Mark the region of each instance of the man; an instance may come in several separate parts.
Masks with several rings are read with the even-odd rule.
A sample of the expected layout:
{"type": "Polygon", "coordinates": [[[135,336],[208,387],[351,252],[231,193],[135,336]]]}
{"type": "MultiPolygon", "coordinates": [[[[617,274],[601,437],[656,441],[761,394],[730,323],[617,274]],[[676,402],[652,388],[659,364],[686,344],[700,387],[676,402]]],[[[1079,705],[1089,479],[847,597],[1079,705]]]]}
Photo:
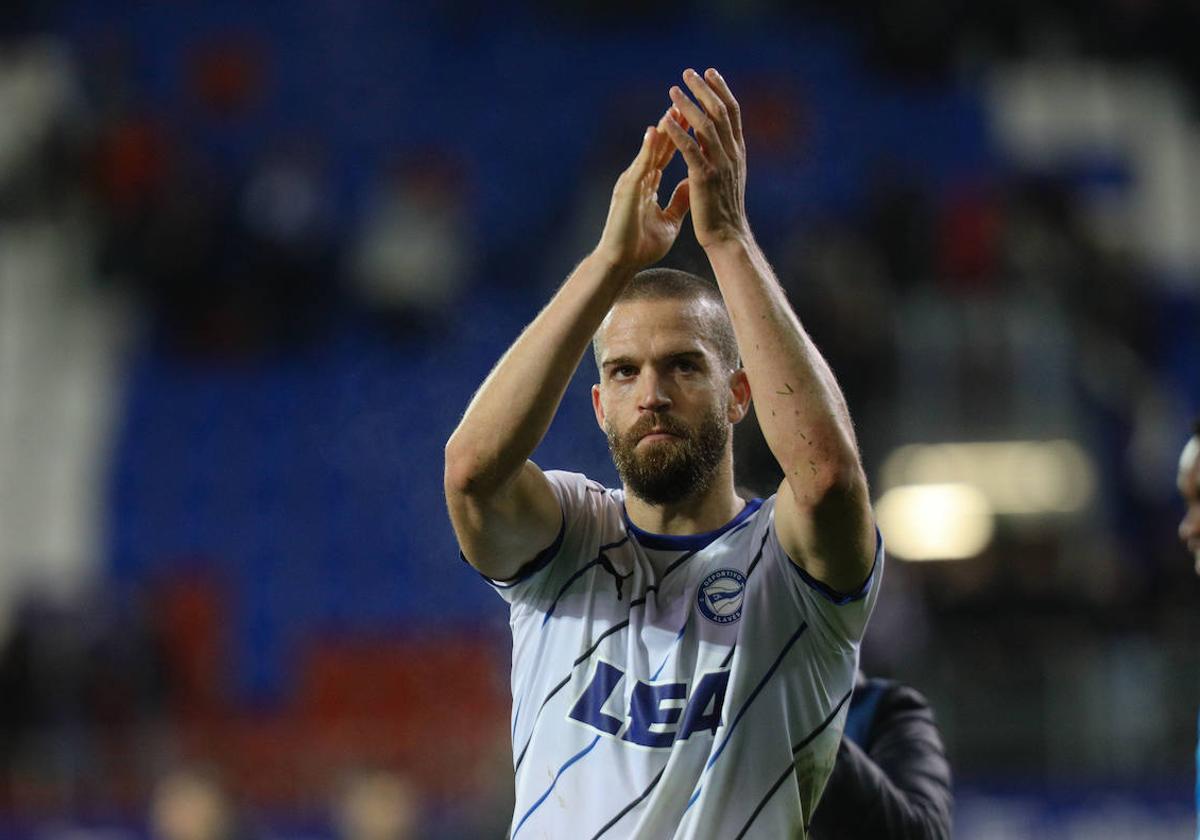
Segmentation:
{"type": "Polygon", "coordinates": [[[1186,444],[1180,456],[1177,485],[1185,504],[1185,514],[1179,525],[1179,538],[1194,558],[1196,573],[1200,575],[1200,417],[1193,424],[1193,434],[1186,444]]]}
{"type": "MultiPolygon", "coordinates": [[[[1193,423],[1193,433],[1181,453],[1177,479],[1177,486],[1185,504],[1185,514],[1179,525],[1178,534],[1181,541],[1194,558],[1196,574],[1200,574],[1200,417],[1193,423]]],[[[1197,749],[1197,775],[1196,790],[1197,812],[1200,816],[1200,747],[1197,749]]],[[[1196,836],[1200,840],[1200,828],[1196,836]]]]}
{"type": "Polygon", "coordinates": [[[950,769],[936,722],[927,700],[916,690],[892,680],[867,678],[859,672],[836,762],[811,825],[811,836],[817,840],[945,840],[950,837],[953,800],[950,769]]]}
{"type": "Polygon", "coordinates": [[[877,593],[883,561],[850,419],[834,377],[801,327],[751,233],[744,209],[745,147],[737,102],[719,73],[682,74],[694,99],[672,86],[670,109],[646,134],[634,162],[618,179],[600,241],[491,371],[446,446],[445,487],[449,511],[464,557],[509,600],[514,641],[512,730],[517,788],[511,838],[801,838],[834,759],[856,668],[858,646],[877,593]],[[597,422],[607,435],[623,489],[607,489],[578,474],[542,470],[528,459],[548,428],[570,378],[593,337],[601,381],[591,390],[597,422]],[[733,425],[746,415],[752,392],[766,441],[787,476],[772,498],[747,502],[735,494],[730,443],[733,425]],[[689,212],[720,289],[680,271],[639,271],[665,256],[689,212]],[[664,208],[656,200],[662,171],[677,150],[689,169],[664,208]]]}

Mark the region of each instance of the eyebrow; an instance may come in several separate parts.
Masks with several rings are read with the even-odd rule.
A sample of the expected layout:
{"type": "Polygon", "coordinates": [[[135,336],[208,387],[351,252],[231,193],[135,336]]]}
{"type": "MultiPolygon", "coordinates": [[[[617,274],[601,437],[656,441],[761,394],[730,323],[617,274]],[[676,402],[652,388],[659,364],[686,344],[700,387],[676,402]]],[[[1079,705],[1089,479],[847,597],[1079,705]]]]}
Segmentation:
{"type": "Polygon", "coordinates": [[[621,356],[602,362],[602,368],[607,369],[612,367],[635,364],[634,360],[630,357],[626,356],[621,356]]]}
{"type": "MultiPolygon", "coordinates": [[[[682,350],[665,354],[662,358],[666,360],[683,359],[691,359],[703,361],[706,357],[702,350],[682,350]]],[[[621,356],[607,360],[602,363],[602,368],[607,369],[611,367],[627,365],[637,365],[638,363],[635,359],[629,356],[621,356]]]]}

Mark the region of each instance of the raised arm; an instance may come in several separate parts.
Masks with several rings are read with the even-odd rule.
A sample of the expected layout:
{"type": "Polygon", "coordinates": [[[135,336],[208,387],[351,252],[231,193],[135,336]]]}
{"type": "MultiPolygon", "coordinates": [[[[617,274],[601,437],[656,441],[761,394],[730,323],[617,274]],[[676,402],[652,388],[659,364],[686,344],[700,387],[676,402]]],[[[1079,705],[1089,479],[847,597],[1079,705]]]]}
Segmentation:
{"type": "Polygon", "coordinates": [[[729,310],[764,437],[785,474],[776,502],[776,527],[782,545],[792,559],[810,575],[840,593],[857,589],[869,575],[874,555],[874,535],[867,487],[848,410],[833,374],[799,322],[769,264],[753,238],[745,212],[746,156],[738,103],[718,72],[710,68],[703,77],[688,69],[683,80],[697,100],[693,101],[677,86],[669,91],[676,110],[694,128],[694,138],[680,122],[668,120],[663,127],[688,164],[690,203],[697,240],[705,250],[729,310]]]}
{"type": "Polygon", "coordinates": [[[498,362],[475,395],[445,448],[444,488],[451,520],[466,559],[479,571],[500,581],[512,577],[539,552],[552,544],[562,525],[562,513],[545,475],[528,458],[544,436],[581,357],[618,294],[638,270],[660,259],[671,247],[687,210],[686,189],[678,187],[666,209],[658,205],[657,192],[663,170],[675,150],[661,130],[664,120],[656,127],[647,128],[638,155],[617,181],[603,234],[597,248],[581,262],[555,295],[498,362]]]}

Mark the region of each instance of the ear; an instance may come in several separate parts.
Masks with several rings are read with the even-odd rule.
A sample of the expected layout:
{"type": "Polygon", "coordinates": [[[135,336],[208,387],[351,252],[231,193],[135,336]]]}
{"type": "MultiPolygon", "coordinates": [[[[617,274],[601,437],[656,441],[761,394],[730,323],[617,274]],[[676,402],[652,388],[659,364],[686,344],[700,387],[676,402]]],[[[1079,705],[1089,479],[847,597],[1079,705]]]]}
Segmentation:
{"type": "Polygon", "coordinates": [[[601,430],[605,432],[605,413],[601,398],[600,388],[598,384],[594,384],[591,389],[592,401],[595,417],[598,424],[601,430]]]}
{"type": "Polygon", "coordinates": [[[727,417],[732,424],[738,423],[748,414],[751,401],[751,393],[749,380],[744,370],[740,368],[730,374],[729,383],[731,395],[727,411],[727,417]]]}

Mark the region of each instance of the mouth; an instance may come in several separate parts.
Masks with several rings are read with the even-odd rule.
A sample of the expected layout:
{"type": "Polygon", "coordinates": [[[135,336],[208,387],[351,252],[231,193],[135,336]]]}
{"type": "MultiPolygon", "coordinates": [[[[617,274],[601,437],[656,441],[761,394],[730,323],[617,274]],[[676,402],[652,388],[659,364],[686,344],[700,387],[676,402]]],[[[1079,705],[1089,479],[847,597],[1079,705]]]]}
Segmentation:
{"type": "Polygon", "coordinates": [[[651,431],[644,435],[639,439],[639,443],[647,441],[659,441],[677,439],[678,436],[668,432],[662,431],[651,431]]]}

